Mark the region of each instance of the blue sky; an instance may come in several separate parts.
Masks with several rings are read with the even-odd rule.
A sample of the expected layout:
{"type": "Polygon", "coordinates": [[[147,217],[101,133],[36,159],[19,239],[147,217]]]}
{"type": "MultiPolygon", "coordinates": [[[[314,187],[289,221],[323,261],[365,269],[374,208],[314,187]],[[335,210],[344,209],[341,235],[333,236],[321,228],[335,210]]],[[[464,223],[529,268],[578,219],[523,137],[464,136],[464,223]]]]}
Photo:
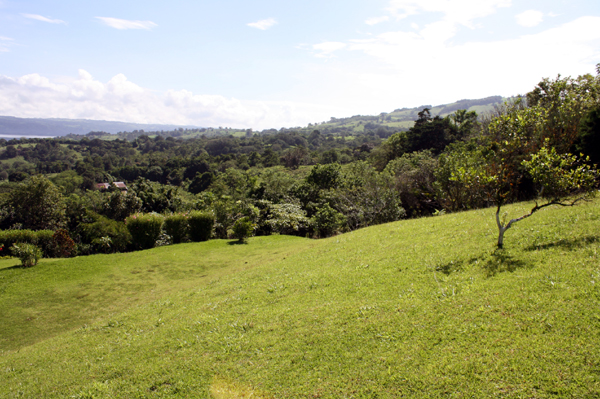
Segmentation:
{"type": "Polygon", "coordinates": [[[426,0],[320,0],[290,0],[150,1],[0,0],[0,115],[96,119],[209,126],[250,127],[257,129],[299,126],[357,114],[376,114],[404,107],[453,102],[460,99],[500,95],[507,96],[529,92],[542,77],[593,73],[600,60],[600,2],[596,0],[426,0]]]}

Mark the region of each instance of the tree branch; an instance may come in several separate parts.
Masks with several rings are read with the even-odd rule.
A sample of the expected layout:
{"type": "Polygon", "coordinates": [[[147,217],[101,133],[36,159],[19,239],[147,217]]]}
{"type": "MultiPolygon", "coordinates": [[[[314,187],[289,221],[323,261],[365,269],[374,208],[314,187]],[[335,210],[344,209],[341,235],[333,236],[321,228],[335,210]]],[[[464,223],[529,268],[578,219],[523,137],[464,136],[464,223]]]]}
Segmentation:
{"type": "MultiPolygon", "coordinates": [[[[578,202],[586,200],[586,197],[579,197],[569,202],[565,202],[558,199],[555,199],[539,206],[536,200],[536,206],[534,206],[529,213],[515,219],[511,219],[507,225],[502,227],[505,231],[509,229],[513,224],[526,218],[529,217],[539,210],[552,205],[557,205],[567,207],[575,206],[578,202]]],[[[498,215],[500,207],[498,207],[497,216],[497,222],[500,228],[501,225],[499,221],[498,215]]]]}

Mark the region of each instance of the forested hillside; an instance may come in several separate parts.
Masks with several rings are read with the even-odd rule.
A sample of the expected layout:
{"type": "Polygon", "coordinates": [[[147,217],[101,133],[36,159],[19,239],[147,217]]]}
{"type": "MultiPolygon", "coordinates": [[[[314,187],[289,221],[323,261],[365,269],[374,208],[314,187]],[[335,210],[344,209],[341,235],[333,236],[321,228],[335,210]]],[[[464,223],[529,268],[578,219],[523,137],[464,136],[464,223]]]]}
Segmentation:
{"type": "MultiPolygon", "coordinates": [[[[355,116],[301,128],[263,131],[220,129],[183,129],[150,132],[134,131],[110,135],[102,131],[51,139],[0,140],[0,199],[3,204],[0,216],[0,227],[5,230],[63,230],[76,245],[73,253],[111,252],[139,248],[124,221],[149,213],[186,218],[193,210],[212,215],[214,225],[212,237],[223,238],[234,236],[245,226],[247,235],[290,234],[313,237],[321,237],[396,220],[495,205],[541,197],[554,203],[578,192],[590,193],[598,177],[592,164],[600,162],[600,76],[586,75],[575,78],[543,79],[529,94],[499,104],[500,97],[463,101],[435,108],[403,109],[373,117],[355,116]],[[125,182],[126,189],[113,186],[114,182],[125,182]],[[98,183],[108,183],[108,189],[98,189],[98,183]]],[[[174,235],[158,231],[154,245],[174,243],[174,235]]]]}

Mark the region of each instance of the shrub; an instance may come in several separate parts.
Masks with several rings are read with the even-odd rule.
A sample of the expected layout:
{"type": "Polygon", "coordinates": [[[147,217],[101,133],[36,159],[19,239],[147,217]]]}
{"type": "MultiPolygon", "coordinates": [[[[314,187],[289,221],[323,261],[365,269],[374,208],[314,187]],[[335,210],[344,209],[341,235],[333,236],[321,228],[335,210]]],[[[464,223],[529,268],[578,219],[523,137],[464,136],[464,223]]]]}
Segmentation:
{"type": "Polygon", "coordinates": [[[73,255],[75,251],[75,242],[71,238],[68,233],[65,229],[59,229],[52,235],[52,242],[53,256],[62,258],[65,257],[69,257],[73,255]]]}
{"type": "Polygon", "coordinates": [[[52,253],[52,237],[54,232],[50,230],[42,230],[38,231],[26,230],[5,230],[0,232],[0,243],[4,244],[5,247],[8,248],[11,255],[16,256],[12,251],[13,244],[18,243],[26,243],[36,245],[42,248],[43,252],[48,256],[52,253]]]}
{"type": "Polygon", "coordinates": [[[89,250],[98,253],[98,252],[103,253],[110,253],[114,251],[114,249],[113,242],[111,238],[107,236],[104,236],[99,238],[95,238],[92,242],[89,250]]]}
{"type": "Polygon", "coordinates": [[[269,214],[265,224],[275,233],[291,235],[299,235],[303,236],[307,234],[311,226],[311,221],[306,215],[306,211],[302,209],[300,205],[289,203],[284,203],[282,204],[270,204],[268,210],[269,214]]]}
{"type": "Polygon", "coordinates": [[[148,214],[135,214],[126,218],[125,223],[131,235],[133,246],[137,249],[148,249],[154,247],[161,234],[164,217],[156,213],[150,213],[148,214]]]}
{"type": "Polygon", "coordinates": [[[40,230],[34,232],[36,237],[34,244],[41,248],[44,256],[48,257],[52,256],[53,250],[53,239],[54,231],[50,230],[40,230]]]}
{"type": "Polygon", "coordinates": [[[105,253],[125,251],[132,241],[132,237],[124,222],[119,222],[89,211],[88,215],[92,221],[91,223],[82,223],[78,225],[78,230],[81,235],[82,243],[79,244],[77,250],[79,254],[89,254],[97,252],[105,253]]]}
{"type": "Polygon", "coordinates": [[[37,264],[40,258],[42,258],[42,250],[38,247],[32,244],[26,243],[16,243],[11,246],[12,253],[20,259],[23,267],[31,267],[37,264]]]}
{"type": "Polygon", "coordinates": [[[326,237],[337,233],[347,223],[344,215],[334,209],[329,204],[325,204],[320,207],[312,218],[316,231],[320,237],[326,237]]]}
{"type": "Polygon", "coordinates": [[[243,217],[235,221],[233,226],[232,231],[233,238],[237,238],[240,242],[244,242],[247,238],[253,234],[255,226],[249,217],[243,217]]]}
{"type": "Polygon", "coordinates": [[[171,237],[173,243],[175,244],[183,242],[187,239],[188,231],[189,230],[188,219],[186,215],[181,213],[179,214],[173,214],[165,217],[164,221],[163,228],[166,234],[171,237]]]}
{"type": "Polygon", "coordinates": [[[190,239],[195,242],[204,241],[209,240],[212,235],[213,228],[215,223],[215,218],[213,214],[205,212],[198,211],[194,211],[190,213],[188,220],[190,239]]]}

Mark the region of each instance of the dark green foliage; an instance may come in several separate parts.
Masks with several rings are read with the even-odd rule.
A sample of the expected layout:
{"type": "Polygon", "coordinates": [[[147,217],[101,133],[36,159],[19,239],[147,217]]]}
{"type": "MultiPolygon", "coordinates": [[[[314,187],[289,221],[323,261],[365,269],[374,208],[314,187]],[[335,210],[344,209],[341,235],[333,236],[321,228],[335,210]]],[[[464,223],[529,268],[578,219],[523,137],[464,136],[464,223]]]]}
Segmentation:
{"type": "Polygon", "coordinates": [[[54,231],[50,230],[39,230],[35,231],[37,242],[34,244],[42,249],[44,256],[48,257],[52,256],[53,248],[53,239],[54,231]]]}
{"type": "Polygon", "coordinates": [[[386,167],[384,171],[384,175],[388,175],[392,177],[395,189],[398,193],[402,206],[405,210],[408,217],[417,217],[431,214],[440,207],[436,195],[435,179],[434,172],[438,166],[438,161],[430,151],[426,150],[424,151],[405,154],[398,158],[391,161],[386,167]]]}
{"type": "Polygon", "coordinates": [[[54,184],[62,189],[62,192],[64,196],[80,191],[79,189],[83,183],[84,178],[80,176],[73,170],[69,170],[62,172],[51,178],[51,180],[54,184]]]}
{"type": "Polygon", "coordinates": [[[288,168],[293,169],[297,169],[301,165],[305,165],[310,163],[310,157],[309,152],[307,148],[303,146],[298,146],[289,149],[285,151],[281,157],[282,163],[288,168]]]}
{"type": "Polygon", "coordinates": [[[210,171],[210,166],[205,159],[199,157],[190,161],[188,166],[186,168],[184,174],[184,178],[189,179],[193,179],[199,174],[201,175],[205,173],[210,171]]]}
{"type": "Polygon", "coordinates": [[[211,172],[207,172],[200,174],[199,172],[194,179],[190,184],[188,188],[188,191],[194,194],[197,194],[208,189],[213,180],[213,176],[211,172]]]}
{"type": "Polygon", "coordinates": [[[590,160],[593,164],[600,164],[600,108],[597,108],[590,111],[582,120],[579,131],[579,135],[575,144],[574,148],[576,152],[589,156],[590,160]]]}
{"type": "Polygon", "coordinates": [[[353,230],[367,226],[395,221],[405,217],[406,213],[402,207],[398,193],[395,188],[394,179],[390,174],[379,172],[366,162],[356,162],[345,166],[344,171],[343,185],[333,193],[332,202],[335,208],[345,216],[349,229],[353,230]]]}
{"type": "Polygon", "coordinates": [[[53,230],[62,226],[65,221],[65,206],[64,199],[58,188],[44,176],[33,176],[25,182],[21,184],[9,194],[6,205],[10,210],[10,214],[9,219],[12,224],[20,225],[22,228],[36,230],[51,229],[53,230]]]}
{"type": "Polygon", "coordinates": [[[210,239],[212,235],[213,230],[215,223],[215,216],[211,213],[198,211],[194,211],[190,213],[188,218],[189,230],[189,234],[191,241],[197,242],[202,241],[206,241],[210,239]]]}
{"type": "Polygon", "coordinates": [[[132,237],[125,223],[116,221],[95,213],[89,212],[86,217],[86,221],[79,224],[77,231],[81,236],[81,243],[87,245],[91,245],[85,252],[91,253],[96,251],[103,252],[120,252],[125,251],[132,241],[132,237]]]}
{"type": "Polygon", "coordinates": [[[236,220],[232,228],[232,236],[237,239],[241,242],[245,242],[247,238],[251,236],[254,232],[255,226],[252,221],[249,217],[243,217],[236,220]]]}
{"type": "Polygon", "coordinates": [[[318,208],[317,211],[313,217],[312,220],[315,230],[319,237],[327,237],[335,234],[341,231],[346,224],[346,218],[341,213],[334,209],[329,204],[325,204],[318,208]]]}
{"type": "Polygon", "coordinates": [[[106,195],[108,196],[102,206],[101,213],[110,218],[118,221],[122,221],[129,216],[140,211],[142,207],[142,200],[136,196],[133,192],[129,193],[119,191],[115,191],[106,195]]]}
{"type": "Polygon", "coordinates": [[[164,220],[163,228],[166,234],[170,236],[174,244],[182,243],[187,239],[189,228],[187,215],[183,214],[171,214],[173,215],[166,216],[164,220]]]}
{"type": "Polygon", "coordinates": [[[46,256],[50,256],[52,252],[52,239],[54,232],[50,230],[42,230],[38,231],[26,230],[0,230],[0,243],[4,245],[5,250],[16,243],[23,243],[32,244],[41,247],[46,256]]]}
{"type": "Polygon", "coordinates": [[[320,189],[325,190],[335,188],[337,188],[340,183],[341,179],[341,168],[339,164],[335,163],[331,163],[326,165],[317,165],[312,168],[310,174],[306,177],[306,181],[320,189]]]}
{"type": "Polygon", "coordinates": [[[266,167],[270,167],[275,166],[280,164],[279,158],[277,154],[277,153],[270,148],[266,148],[261,157],[262,159],[262,164],[266,167]]]}
{"type": "Polygon", "coordinates": [[[18,156],[18,152],[14,145],[7,145],[5,150],[0,156],[0,158],[5,159],[9,159],[14,158],[18,156]]]}
{"type": "Polygon", "coordinates": [[[461,133],[449,118],[441,118],[437,116],[432,119],[422,118],[415,122],[415,126],[408,130],[406,137],[406,152],[410,152],[426,150],[431,150],[434,154],[438,154],[449,144],[461,138],[461,133]]]}
{"type": "Polygon", "coordinates": [[[155,213],[148,214],[135,214],[128,217],[125,221],[126,226],[130,233],[132,238],[132,245],[137,249],[148,249],[154,247],[161,234],[164,217],[155,213]]]}
{"type": "Polygon", "coordinates": [[[131,191],[142,201],[142,210],[145,212],[154,212],[158,213],[179,211],[182,201],[178,194],[179,188],[171,186],[166,186],[143,179],[138,179],[135,183],[131,185],[131,191]]]}
{"type": "MultiPolygon", "coordinates": [[[[222,196],[222,200],[214,201],[211,206],[212,214],[214,217],[214,237],[222,239],[227,238],[227,232],[234,222],[236,213],[234,204],[229,197],[222,196]]],[[[190,223],[190,229],[192,228],[190,223]]],[[[196,241],[193,238],[192,241],[196,241]]]]}

